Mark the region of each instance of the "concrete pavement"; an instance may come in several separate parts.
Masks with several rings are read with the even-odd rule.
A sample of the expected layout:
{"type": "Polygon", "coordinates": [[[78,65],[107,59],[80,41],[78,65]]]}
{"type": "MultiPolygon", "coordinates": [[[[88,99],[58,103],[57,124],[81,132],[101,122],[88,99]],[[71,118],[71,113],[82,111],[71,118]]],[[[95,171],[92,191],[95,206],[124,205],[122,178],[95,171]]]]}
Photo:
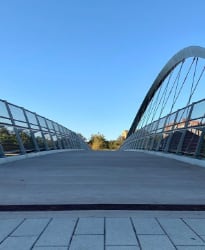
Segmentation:
{"type": "Polygon", "coordinates": [[[89,213],[77,212],[71,213],[50,213],[0,213],[0,249],[5,250],[64,250],[160,250],[205,250],[205,212],[185,212],[181,213],[171,212],[155,212],[150,213],[140,212],[131,212],[127,211],[117,212],[109,211],[105,212],[101,211],[89,211],[89,213]]]}
{"type": "Polygon", "coordinates": [[[173,159],[169,159],[140,152],[129,152],[117,151],[105,152],[81,151],[79,152],[63,152],[56,154],[21,160],[0,165],[0,205],[51,204],[152,204],[201,204],[205,205],[205,168],[203,168],[178,161],[173,159]]]}

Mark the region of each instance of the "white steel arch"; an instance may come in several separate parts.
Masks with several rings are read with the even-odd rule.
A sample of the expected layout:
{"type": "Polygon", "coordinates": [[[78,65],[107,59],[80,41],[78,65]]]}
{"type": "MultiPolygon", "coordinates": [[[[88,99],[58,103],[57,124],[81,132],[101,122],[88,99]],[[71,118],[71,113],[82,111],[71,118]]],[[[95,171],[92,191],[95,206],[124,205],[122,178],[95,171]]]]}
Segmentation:
{"type": "Polygon", "coordinates": [[[135,130],[141,118],[146,110],[147,107],[155,94],[166,78],[176,67],[176,66],[184,60],[191,57],[205,58],[205,48],[198,46],[190,46],[181,50],[177,53],[167,62],[158,75],[147,93],[140,107],[130,128],[128,133],[128,137],[135,132],[135,130]]]}

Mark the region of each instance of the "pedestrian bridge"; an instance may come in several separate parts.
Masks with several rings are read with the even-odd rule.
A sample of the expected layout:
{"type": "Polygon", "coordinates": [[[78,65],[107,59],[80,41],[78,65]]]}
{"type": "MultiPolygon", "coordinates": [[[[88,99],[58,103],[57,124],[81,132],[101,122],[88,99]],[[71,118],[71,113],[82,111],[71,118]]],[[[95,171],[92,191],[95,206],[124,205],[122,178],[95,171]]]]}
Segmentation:
{"type": "MultiPolygon", "coordinates": [[[[128,132],[128,136],[120,150],[142,150],[157,151],[181,155],[187,155],[196,158],[205,158],[205,102],[204,95],[205,89],[204,85],[205,81],[204,73],[205,69],[205,48],[194,46],[190,46],[180,51],[170,59],[160,72],[154,81],[144,99],[138,111],[128,132]]],[[[25,155],[53,150],[74,149],[89,150],[88,146],[81,136],[73,131],[53,121],[26,109],[8,102],[4,100],[0,100],[0,158],[6,158],[19,155],[25,155]]]]}
{"type": "Polygon", "coordinates": [[[92,151],[80,135],[57,123],[19,106],[0,99],[0,164],[0,195],[0,249],[11,250],[51,249],[88,250],[112,250],[205,249],[205,212],[205,168],[197,166],[204,166],[205,148],[205,128],[204,71],[205,48],[196,47],[188,47],[175,55],[165,66],[159,74],[148,92],[130,128],[127,139],[118,151],[92,151]],[[154,210],[169,210],[159,212],[154,210]]]}
{"type": "Polygon", "coordinates": [[[205,168],[200,168],[195,165],[204,165],[205,147],[205,103],[204,94],[205,48],[191,46],[180,51],[164,66],[149,90],[137,113],[128,133],[128,137],[118,151],[92,151],[80,135],[51,120],[26,109],[0,99],[0,162],[5,164],[0,166],[0,185],[2,192],[0,192],[0,205],[3,210],[27,206],[35,208],[53,209],[90,208],[98,209],[119,208],[151,209],[159,206],[170,207],[187,206],[191,209],[197,208],[205,209],[205,195],[203,191],[205,187],[205,168]],[[180,156],[183,161],[179,161],[180,156]]]}

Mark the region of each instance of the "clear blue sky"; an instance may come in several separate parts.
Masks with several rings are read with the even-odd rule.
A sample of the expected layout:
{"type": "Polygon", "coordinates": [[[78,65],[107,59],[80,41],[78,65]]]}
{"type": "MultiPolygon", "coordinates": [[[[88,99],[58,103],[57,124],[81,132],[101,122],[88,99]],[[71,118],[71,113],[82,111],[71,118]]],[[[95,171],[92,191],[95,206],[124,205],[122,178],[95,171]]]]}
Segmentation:
{"type": "Polygon", "coordinates": [[[56,121],[76,132],[80,132],[89,139],[91,134],[99,132],[105,135],[106,139],[114,139],[119,136],[124,129],[128,129],[145,95],[156,76],[167,61],[179,50],[190,45],[199,45],[205,47],[205,0],[145,0],[141,1],[133,0],[106,0],[100,1],[92,0],[3,0],[0,3],[0,98],[24,107],[56,121]]]}

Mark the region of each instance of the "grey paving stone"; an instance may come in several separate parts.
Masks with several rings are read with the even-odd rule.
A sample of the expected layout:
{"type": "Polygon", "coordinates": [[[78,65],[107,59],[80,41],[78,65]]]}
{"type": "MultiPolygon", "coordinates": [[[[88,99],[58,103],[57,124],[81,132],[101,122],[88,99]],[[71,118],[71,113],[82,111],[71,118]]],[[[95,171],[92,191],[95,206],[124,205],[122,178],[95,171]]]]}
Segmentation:
{"type": "Polygon", "coordinates": [[[37,240],[36,246],[67,246],[70,240],[73,233],[76,222],[76,219],[53,219],[41,236],[38,241],[37,240]]]}
{"type": "Polygon", "coordinates": [[[159,221],[162,226],[165,230],[166,232],[174,243],[176,245],[205,245],[205,243],[190,229],[189,228],[181,219],[159,219],[159,221]]]}
{"type": "Polygon", "coordinates": [[[6,236],[7,237],[23,220],[24,219],[3,219],[1,220],[0,221],[0,242],[4,240],[6,236]]]}
{"type": "Polygon", "coordinates": [[[153,218],[133,218],[132,220],[136,230],[137,235],[138,234],[153,234],[151,235],[158,234],[164,234],[164,232],[161,228],[158,222],[153,218]]]}
{"type": "Polygon", "coordinates": [[[177,250],[205,250],[205,246],[179,246],[178,245],[177,250]]]}
{"type": "Polygon", "coordinates": [[[33,250],[68,250],[68,247],[54,247],[49,246],[45,247],[34,247],[33,250]]]}
{"type": "Polygon", "coordinates": [[[32,246],[36,240],[37,238],[37,236],[31,236],[29,237],[8,237],[0,246],[0,250],[29,250],[32,246]]]}
{"type": "Polygon", "coordinates": [[[69,250],[104,250],[104,236],[102,235],[77,235],[73,237],[69,250]]]}
{"type": "Polygon", "coordinates": [[[136,246],[108,246],[107,245],[106,250],[140,250],[140,248],[136,246]]]}
{"type": "Polygon", "coordinates": [[[205,235],[205,219],[184,219],[184,220],[197,234],[201,235],[205,235]]]}
{"type": "Polygon", "coordinates": [[[137,241],[131,222],[129,218],[107,218],[106,221],[106,230],[105,228],[106,236],[106,245],[120,245],[124,246],[129,245],[138,245],[137,241]]]}
{"type": "Polygon", "coordinates": [[[39,235],[43,230],[45,228],[49,221],[49,219],[45,219],[41,218],[42,219],[28,219],[23,222],[18,229],[13,232],[12,236],[26,236],[39,235]]]}
{"type": "Polygon", "coordinates": [[[80,218],[76,229],[75,234],[104,234],[104,218],[80,218]]]}
{"type": "Polygon", "coordinates": [[[140,235],[138,236],[142,249],[145,250],[175,250],[175,248],[166,235],[140,235]]]}

